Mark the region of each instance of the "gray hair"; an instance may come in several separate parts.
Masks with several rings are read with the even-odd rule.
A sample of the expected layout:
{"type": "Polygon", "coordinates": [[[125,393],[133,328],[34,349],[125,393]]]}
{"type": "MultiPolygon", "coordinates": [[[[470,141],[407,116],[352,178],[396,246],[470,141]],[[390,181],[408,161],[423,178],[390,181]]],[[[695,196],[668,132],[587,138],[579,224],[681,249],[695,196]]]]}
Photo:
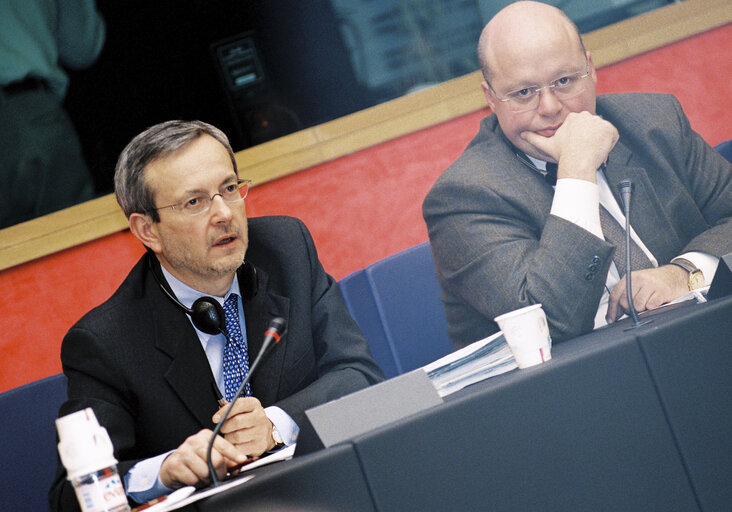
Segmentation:
{"type": "Polygon", "coordinates": [[[160,218],[154,204],[154,191],[148,186],[144,177],[145,169],[150,163],[173,153],[205,134],[211,136],[224,146],[230,157],[235,172],[238,177],[238,170],[233,151],[227,137],[222,131],[210,124],[200,121],[189,121],[173,120],[154,125],[132,139],[121,153],[116,166],[114,179],[116,199],[128,219],[132,213],[148,213],[154,222],[159,222],[160,218]]]}

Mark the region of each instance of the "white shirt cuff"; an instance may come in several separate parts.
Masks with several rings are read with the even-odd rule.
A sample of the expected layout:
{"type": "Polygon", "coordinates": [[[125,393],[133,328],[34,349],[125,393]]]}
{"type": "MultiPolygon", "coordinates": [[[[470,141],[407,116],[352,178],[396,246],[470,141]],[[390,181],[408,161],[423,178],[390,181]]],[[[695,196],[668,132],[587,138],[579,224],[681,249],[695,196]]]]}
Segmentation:
{"type": "Polygon", "coordinates": [[[274,406],[265,408],[265,413],[279,433],[285,445],[289,446],[296,443],[299,432],[299,427],[295,422],[285,411],[278,407],[274,406]]]}
{"type": "Polygon", "coordinates": [[[550,213],[566,220],[586,230],[599,238],[604,240],[599,213],[599,189],[597,185],[588,181],[570,178],[565,178],[557,180],[552,206],[550,213]]]}
{"type": "Polygon", "coordinates": [[[159,479],[160,469],[165,458],[175,450],[172,450],[161,455],[140,461],[131,468],[124,477],[126,491],[128,496],[138,503],[143,503],[167,494],[174,491],[166,487],[159,479]]]}
{"type": "Polygon", "coordinates": [[[687,252],[676,257],[686,259],[694,264],[697,268],[701,270],[704,277],[704,285],[707,286],[711,284],[719,262],[719,258],[703,252],[687,252]]]}

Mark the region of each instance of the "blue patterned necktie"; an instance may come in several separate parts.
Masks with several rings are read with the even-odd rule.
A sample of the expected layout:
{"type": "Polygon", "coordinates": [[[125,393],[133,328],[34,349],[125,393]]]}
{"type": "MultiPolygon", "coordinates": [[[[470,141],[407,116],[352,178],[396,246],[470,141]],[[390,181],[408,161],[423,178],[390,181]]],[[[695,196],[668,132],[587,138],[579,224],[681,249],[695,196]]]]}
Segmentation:
{"type": "MultiPolygon", "coordinates": [[[[230,402],[247,374],[249,370],[247,344],[241,330],[238,311],[238,295],[231,293],[223,305],[225,313],[225,324],[227,341],[224,350],[223,365],[225,388],[225,399],[230,402]]],[[[251,396],[251,388],[248,382],[244,391],[245,396],[251,396]]]]}

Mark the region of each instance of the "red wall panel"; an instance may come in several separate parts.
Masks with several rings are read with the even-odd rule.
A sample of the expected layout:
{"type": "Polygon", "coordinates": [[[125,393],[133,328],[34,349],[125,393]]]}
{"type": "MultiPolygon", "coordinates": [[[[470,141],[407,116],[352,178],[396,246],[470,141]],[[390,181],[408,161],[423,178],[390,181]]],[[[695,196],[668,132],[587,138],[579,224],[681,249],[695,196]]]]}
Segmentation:
{"type": "Polygon", "coordinates": [[[598,73],[598,92],[658,92],[674,94],[678,98],[691,122],[692,127],[712,146],[732,137],[732,110],[729,105],[732,94],[732,66],[729,59],[732,54],[732,23],[719,28],[603,68],[598,73]]]}
{"type": "MultiPolygon", "coordinates": [[[[304,220],[312,232],[326,270],[338,279],[388,255],[426,240],[427,234],[421,215],[422,199],[435,179],[454,160],[477,131],[479,121],[487,112],[482,110],[300,172],[253,189],[247,201],[249,216],[281,214],[296,216],[304,220]]],[[[7,300],[0,322],[0,392],[60,371],[59,350],[62,336],[78,318],[111,294],[143,251],[141,245],[126,231],[0,272],[0,281],[7,300]]],[[[732,51],[732,24],[599,70],[599,92],[657,91],[673,93],[679,98],[695,129],[712,145],[732,137],[732,110],[727,107],[732,91],[732,70],[727,63],[732,51]]]]}

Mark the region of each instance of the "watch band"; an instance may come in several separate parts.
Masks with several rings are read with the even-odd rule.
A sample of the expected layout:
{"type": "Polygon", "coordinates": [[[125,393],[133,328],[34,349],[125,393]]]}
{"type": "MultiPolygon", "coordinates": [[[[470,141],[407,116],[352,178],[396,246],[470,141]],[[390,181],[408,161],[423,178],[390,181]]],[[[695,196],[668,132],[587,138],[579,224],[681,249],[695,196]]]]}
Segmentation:
{"type": "Polygon", "coordinates": [[[682,258],[675,258],[669,263],[679,267],[687,271],[688,275],[688,289],[691,291],[700,288],[704,285],[704,277],[702,271],[698,268],[689,260],[682,258]]]}

